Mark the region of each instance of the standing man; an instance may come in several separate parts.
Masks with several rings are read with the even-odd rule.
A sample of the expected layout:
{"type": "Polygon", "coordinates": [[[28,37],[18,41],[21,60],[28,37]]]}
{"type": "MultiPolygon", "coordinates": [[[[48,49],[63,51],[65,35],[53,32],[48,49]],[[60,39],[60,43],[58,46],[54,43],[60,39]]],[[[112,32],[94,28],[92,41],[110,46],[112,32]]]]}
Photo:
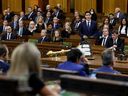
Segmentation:
{"type": "Polygon", "coordinates": [[[97,32],[97,26],[96,21],[91,20],[91,15],[89,11],[86,11],[85,14],[85,21],[80,24],[80,34],[82,42],[85,38],[91,37],[95,37],[94,36],[97,32]]]}

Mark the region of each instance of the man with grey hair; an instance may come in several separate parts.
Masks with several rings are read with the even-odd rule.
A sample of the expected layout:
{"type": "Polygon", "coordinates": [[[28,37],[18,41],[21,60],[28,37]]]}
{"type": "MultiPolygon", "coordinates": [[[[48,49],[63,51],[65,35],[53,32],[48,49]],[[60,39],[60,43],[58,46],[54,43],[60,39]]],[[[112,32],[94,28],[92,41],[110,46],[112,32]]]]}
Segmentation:
{"type": "Polygon", "coordinates": [[[47,37],[47,30],[43,29],[42,31],[41,29],[41,36],[38,40],[38,43],[49,42],[50,40],[51,39],[47,37]]]}
{"type": "Polygon", "coordinates": [[[107,48],[109,49],[104,50],[102,54],[102,64],[104,64],[100,67],[94,70],[93,73],[96,74],[98,72],[103,72],[116,74],[120,74],[121,73],[113,69],[114,61],[114,57],[115,59],[114,54],[113,48],[107,48]]]}

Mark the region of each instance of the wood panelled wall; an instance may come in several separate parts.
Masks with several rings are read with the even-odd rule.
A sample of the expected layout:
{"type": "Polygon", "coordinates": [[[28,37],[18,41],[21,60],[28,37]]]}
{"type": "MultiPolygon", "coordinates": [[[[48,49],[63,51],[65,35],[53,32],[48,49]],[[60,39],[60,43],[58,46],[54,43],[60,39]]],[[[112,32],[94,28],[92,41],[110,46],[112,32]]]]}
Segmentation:
{"type": "Polygon", "coordinates": [[[3,10],[7,8],[8,7],[10,7],[11,10],[17,12],[21,11],[22,9],[22,0],[2,0],[2,8],[3,10]]]}
{"type": "Polygon", "coordinates": [[[115,12],[114,11],[116,7],[120,7],[122,12],[127,12],[127,4],[128,0],[103,0],[103,13],[106,13],[107,14],[111,12],[115,12]]]}
{"type": "Polygon", "coordinates": [[[67,2],[68,4],[69,0],[49,0],[49,4],[50,4],[52,8],[58,4],[58,3],[62,5],[62,10],[63,8],[64,12],[67,12],[67,2]]]}
{"type": "Polygon", "coordinates": [[[94,8],[96,11],[96,0],[75,0],[75,10],[77,10],[82,13],[83,13],[91,8],[94,8]]]}
{"type": "Polygon", "coordinates": [[[25,0],[25,9],[27,13],[27,8],[29,7],[33,7],[34,5],[38,5],[38,0],[25,0]]]}
{"type": "MultiPolygon", "coordinates": [[[[111,12],[114,12],[115,7],[120,7],[123,12],[127,12],[127,8],[128,0],[103,0],[103,13],[106,13],[107,14],[111,12]]],[[[86,12],[84,11],[91,9],[89,8],[94,8],[96,11],[96,0],[74,0],[75,4],[75,10],[77,10],[81,12],[82,13],[86,12]]],[[[3,10],[7,8],[8,7],[12,8],[10,9],[16,12],[18,12],[22,10],[22,0],[2,0],[2,8],[3,10]]],[[[49,4],[53,7],[56,6],[57,3],[60,3],[62,6],[62,8],[66,13],[67,11],[68,10],[70,6],[69,2],[71,1],[69,0],[49,0],[49,4]]],[[[25,0],[25,10],[26,8],[26,11],[29,6],[34,6],[32,5],[37,4],[38,6],[39,0],[25,0]]]]}

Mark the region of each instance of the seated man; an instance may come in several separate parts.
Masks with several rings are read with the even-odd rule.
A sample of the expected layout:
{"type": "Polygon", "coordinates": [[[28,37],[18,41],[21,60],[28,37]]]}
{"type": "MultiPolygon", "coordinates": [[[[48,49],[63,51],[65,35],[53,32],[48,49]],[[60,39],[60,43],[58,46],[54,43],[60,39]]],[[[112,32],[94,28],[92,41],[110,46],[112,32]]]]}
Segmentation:
{"type": "Polygon", "coordinates": [[[49,42],[50,40],[47,36],[47,30],[43,29],[42,31],[41,29],[41,36],[38,40],[38,43],[49,42]]]}
{"type": "Polygon", "coordinates": [[[121,73],[113,69],[114,61],[114,53],[113,48],[107,48],[109,49],[105,49],[102,54],[102,63],[103,65],[92,72],[95,74],[98,72],[104,72],[116,74],[120,74],[121,73]]]}
{"type": "Polygon", "coordinates": [[[5,61],[7,60],[8,56],[8,50],[7,46],[3,45],[0,44],[0,71],[2,74],[7,72],[9,68],[9,63],[8,65],[5,61]]]}
{"type": "Polygon", "coordinates": [[[117,30],[113,30],[112,35],[112,40],[110,40],[113,44],[113,46],[112,47],[116,49],[114,50],[118,53],[124,53],[124,39],[122,39],[120,38],[117,30]]]}
{"type": "Polygon", "coordinates": [[[17,37],[15,33],[13,33],[11,26],[7,26],[6,28],[6,32],[5,33],[1,35],[1,40],[15,40],[17,37]]]}
{"type": "Polygon", "coordinates": [[[84,76],[87,75],[88,75],[89,71],[87,62],[89,61],[85,58],[81,56],[83,55],[82,54],[80,50],[78,49],[71,49],[67,54],[67,61],[63,63],[59,64],[57,68],[60,69],[69,70],[74,71],[78,71],[80,75],[84,76]],[[81,61],[82,64],[80,64],[81,61]]]}
{"type": "Polygon", "coordinates": [[[98,37],[96,41],[96,45],[100,45],[105,47],[106,48],[112,47],[113,43],[111,41],[111,37],[109,35],[109,29],[108,28],[104,28],[103,31],[102,35],[98,37]]]}

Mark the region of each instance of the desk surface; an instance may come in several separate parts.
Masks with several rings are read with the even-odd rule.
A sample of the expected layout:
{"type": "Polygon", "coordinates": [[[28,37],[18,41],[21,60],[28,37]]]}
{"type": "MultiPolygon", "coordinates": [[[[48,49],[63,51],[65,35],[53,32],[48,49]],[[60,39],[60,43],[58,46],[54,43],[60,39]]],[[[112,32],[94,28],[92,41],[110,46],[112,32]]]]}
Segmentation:
{"type": "MultiPolygon", "coordinates": [[[[66,56],[62,56],[58,57],[53,57],[43,58],[41,59],[43,64],[47,64],[51,67],[56,67],[58,64],[63,62],[66,61],[66,56]]],[[[128,74],[128,60],[124,61],[120,61],[116,59],[115,61],[114,68],[115,69],[121,72],[122,73],[128,74]]],[[[92,68],[96,68],[100,66],[101,66],[102,63],[101,56],[97,54],[98,55],[94,55],[94,59],[90,60],[89,61],[89,67],[92,68]]]]}

